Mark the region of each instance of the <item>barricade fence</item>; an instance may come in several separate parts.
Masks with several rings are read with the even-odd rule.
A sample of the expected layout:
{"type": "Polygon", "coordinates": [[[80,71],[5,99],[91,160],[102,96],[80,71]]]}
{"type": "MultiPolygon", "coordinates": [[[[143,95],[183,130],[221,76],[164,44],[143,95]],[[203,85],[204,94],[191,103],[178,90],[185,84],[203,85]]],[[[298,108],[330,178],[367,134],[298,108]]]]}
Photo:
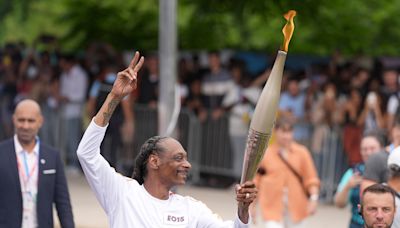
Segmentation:
{"type": "MultiPolygon", "coordinates": [[[[233,151],[231,147],[231,141],[229,133],[229,113],[216,120],[211,119],[201,122],[194,113],[186,109],[182,109],[180,113],[176,130],[176,137],[187,151],[189,160],[192,166],[190,178],[189,182],[195,184],[200,182],[203,174],[210,176],[217,176],[232,177],[235,172],[233,169],[233,151]]],[[[322,150],[317,153],[313,152],[313,155],[321,182],[321,199],[327,202],[332,202],[336,188],[342,175],[347,167],[346,158],[343,151],[342,142],[342,133],[340,128],[327,128],[323,140],[322,150]]],[[[136,104],[134,108],[135,120],[135,131],[134,138],[131,144],[127,146],[122,146],[122,151],[113,151],[117,154],[117,169],[127,176],[131,176],[135,157],[139,153],[141,145],[151,136],[157,135],[158,123],[157,110],[141,105],[136,104]]],[[[41,130],[41,137],[48,135],[42,139],[45,144],[49,134],[53,142],[48,143],[60,149],[61,135],[53,132],[58,130],[62,125],[59,112],[47,112],[45,109],[44,115],[46,115],[47,123],[41,130]],[[47,132],[52,130],[51,134],[47,132]]],[[[1,140],[11,136],[7,133],[3,127],[0,131],[1,140]]],[[[2,113],[4,118],[4,110],[2,113]]]]}

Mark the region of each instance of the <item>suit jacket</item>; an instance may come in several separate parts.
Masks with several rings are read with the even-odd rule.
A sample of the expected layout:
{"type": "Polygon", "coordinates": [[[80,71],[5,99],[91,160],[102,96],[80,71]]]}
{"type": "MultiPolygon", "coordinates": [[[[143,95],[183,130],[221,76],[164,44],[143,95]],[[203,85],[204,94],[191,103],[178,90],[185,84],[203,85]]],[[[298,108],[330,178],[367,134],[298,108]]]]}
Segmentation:
{"type": "MultiPolygon", "coordinates": [[[[74,226],[72,211],[67,183],[62,162],[58,151],[41,143],[39,150],[39,167],[38,182],[37,205],[37,220],[39,228],[53,228],[53,202],[56,207],[61,226],[64,228],[73,228],[74,226]]],[[[0,228],[20,228],[22,224],[22,214],[23,206],[21,189],[19,177],[15,148],[13,138],[0,142],[0,228]]]]}

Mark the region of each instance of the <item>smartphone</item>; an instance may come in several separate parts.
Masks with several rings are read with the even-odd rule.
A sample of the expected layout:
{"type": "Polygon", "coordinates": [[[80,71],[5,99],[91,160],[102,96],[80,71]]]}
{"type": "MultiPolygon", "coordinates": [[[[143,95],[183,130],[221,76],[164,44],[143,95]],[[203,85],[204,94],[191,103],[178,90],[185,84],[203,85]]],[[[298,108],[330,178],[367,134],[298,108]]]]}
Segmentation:
{"type": "Polygon", "coordinates": [[[361,175],[363,172],[363,171],[360,166],[354,166],[352,169],[354,174],[357,173],[361,175]]]}
{"type": "Polygon", "coordinates": [[[375,92],[369,92],[367,96],[367,101],[368,105],[372,106],[376,104],[377,100],[377,96],[375,92]]]}

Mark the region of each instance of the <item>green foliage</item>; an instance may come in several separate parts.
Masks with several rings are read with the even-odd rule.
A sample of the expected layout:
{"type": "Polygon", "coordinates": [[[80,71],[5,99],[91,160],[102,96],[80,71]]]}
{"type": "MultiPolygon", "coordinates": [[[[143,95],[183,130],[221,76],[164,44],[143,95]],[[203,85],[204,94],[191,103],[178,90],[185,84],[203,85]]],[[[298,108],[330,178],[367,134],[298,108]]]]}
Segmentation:
{"type": "Polygon", "coordinates": [[[0,43],[22,41],[32,44],[35,42],[36,38],[42,34],[50,34],[61,37],[65,33],[66,29],[65,24],[59,22],[59,17],[64,13],[65,8],[60,4],[61,0],[47,0],[33,1],[21,0],[13,1],[9,0],[13,3],[10,7],[6,7],[0,16],[2,19],[0,22],[0,43]]]}
{"type": "Polygon", "coordinates": [[[158,31],[158,3],[156,0],[138,1],[124,1],[120,0],[112,1],[82,0],[71,0],[66,3],[68,13],[62,17],[71,24],[70,28],[63,40],[66,42],[72,37],[76,38],[80,47],[84,47],[89,43],[94,40],[112,43],[117,48],[122,49],[136,47],[147,50],[155,50],[157,47],[158,39],[157,35],[158,31]]]}
{"type": "MultiPolygon", "coordinates": [[[[301,53],[327,55],[338,49],[348,55],[360,53],[371,55],[398,55],[400,48],[396,43],[400,38],[400,18],[396,16],[400,9],[400,1],[396,0],[304,0],[300,1],[290,0],[234,0],[203,0],[199,1],[185,0],[178,0],[178,43],[180,49],[196,50],[229,48],[270,52],[279,48],[283,38],[281,31],[285,21],[282,15],[291,8],[299,12],[295,19],[296,28],[288,51],[294,53],[301,53]]],[[[158,45],[158,0],[126,0],[36,0],[1,0],[0,13],[0,42],[22,39],[31,43],[40,33],[51,33],[59,37],[64,48],[73,49],[81,49],[94,40],[108,42],[120,49],[156,50],[158,45]]]]}

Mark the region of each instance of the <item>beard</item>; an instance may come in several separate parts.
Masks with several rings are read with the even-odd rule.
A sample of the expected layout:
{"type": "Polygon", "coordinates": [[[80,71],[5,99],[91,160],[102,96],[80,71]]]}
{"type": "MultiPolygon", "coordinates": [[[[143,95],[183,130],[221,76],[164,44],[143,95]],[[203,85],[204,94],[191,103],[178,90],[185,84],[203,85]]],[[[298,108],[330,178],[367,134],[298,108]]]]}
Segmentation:
{"type": "MultiPolygon", "coordinates": [[[[372,225],[374,224],[370,225],[369,225],[365,223],[364,228],[376,228],[372,225]]],[[[393,222],[390,224],[386,224],[386,226],[381,228],[391,228],[393,222]]]]}

